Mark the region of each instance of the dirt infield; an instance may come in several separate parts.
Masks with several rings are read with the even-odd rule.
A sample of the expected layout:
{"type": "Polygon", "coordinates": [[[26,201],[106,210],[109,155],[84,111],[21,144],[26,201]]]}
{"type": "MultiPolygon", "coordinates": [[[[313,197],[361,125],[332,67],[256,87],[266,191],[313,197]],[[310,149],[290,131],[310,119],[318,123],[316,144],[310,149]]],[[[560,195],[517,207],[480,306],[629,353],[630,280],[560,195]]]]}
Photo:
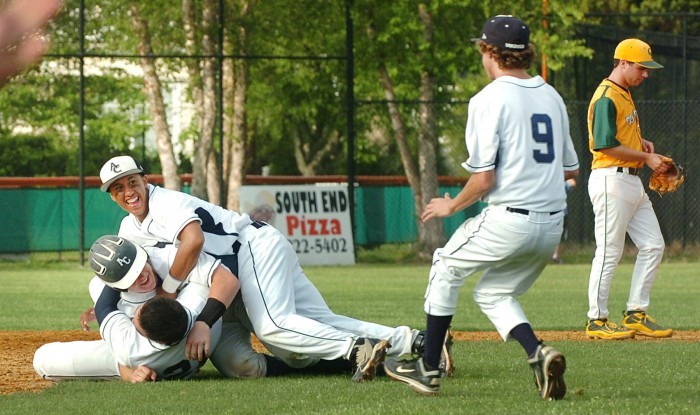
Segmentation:
{"type": "MultiPolygon", "coordinates": [[[[0,395],[29,391],[37,392],[52,386],[53,382],[43,380],[37,376],[33,368],[32,361],[35,350],[42,345],[49,342],[99,339],[99,333],[95,331],[87,332],[75,330],[71,331],[0,331],[0,359],[3,363],[3,372],[0,372],[0,395]]],[[[537,331],[538,336],[551,341],[567,340],[582,341],[590,341],[582,331],[537,331]]],[[[458,341],[476,341],[480,340],[495,341],[500,341],[500,337],[494,332],[454,332],[454,338],[458,341]]],[[[640,337],[632,341],[700,341],[700,330],[696,331],[679,331],[674,333],[672,339],[657,340],[640,337]]],[[[263,346],[254,341],[254,345],[257,350],[264,350],[263,346]]]]}

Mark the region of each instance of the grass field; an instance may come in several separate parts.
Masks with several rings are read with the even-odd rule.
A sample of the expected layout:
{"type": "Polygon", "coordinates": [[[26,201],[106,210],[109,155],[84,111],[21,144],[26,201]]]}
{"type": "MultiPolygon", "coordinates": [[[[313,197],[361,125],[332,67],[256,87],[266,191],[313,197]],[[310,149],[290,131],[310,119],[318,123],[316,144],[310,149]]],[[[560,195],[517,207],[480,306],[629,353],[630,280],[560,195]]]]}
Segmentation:
{"type": "MultiPolygon", "coordinates": [[[[454,351],[457,370],[455,376],[445,381],[438,397],[426,398],[415,394],[403,385],[382,377],[365,384],[353,384],[348,376],[293,376],[249,381],[221,379],[210,364],[196,380],[135,385],[119,382],[64,382],[39,393],[22,393],[0,396],[0,414],[96,414],[166,413],[239,414],[397,414],[420,413],[443,414],[461,413],[496,414],[655,414],[697,413],[700,406],[700,341],[665,340],[595,341],[549,341],[567,356],[568,368],[566,379],[570,391],[562,402],[545,402],[538,399],[524,354],[517,344],[493,341],[455,342],[454,351]]],[[[426,265],[402,265],[361,264],[353,267],[309,267],[307,273],[335,312],[388,325],[407,325],[422,329],[425,323],[421,304],[428,270],[426,265]]],[[[79,313],[90,304],[86,286],[92,274],[73,263],[3,263],[0,268],[0,330],[77,330],[79,313]]],[[[520,300],[536,330],[582,330],[586,318],[588,263],[549,266],[535,286],[520,300]]],[[[696,310],[700,299],[699,263],[663,263],[652,294],[651,313],[662,323],[683,331],[700,329],[700,318],[696,310]]],[[[493,331],[492,326],[473,303],[470,295],[477,278],[471,278],[462,290],[458,314],[454,318],[453,329],[457,331],[493,331]]],[[[631,264],[622,264],[613,283],[610,305],[613,320],[618,321],[624,307],[630,280],[631,264]]]]}

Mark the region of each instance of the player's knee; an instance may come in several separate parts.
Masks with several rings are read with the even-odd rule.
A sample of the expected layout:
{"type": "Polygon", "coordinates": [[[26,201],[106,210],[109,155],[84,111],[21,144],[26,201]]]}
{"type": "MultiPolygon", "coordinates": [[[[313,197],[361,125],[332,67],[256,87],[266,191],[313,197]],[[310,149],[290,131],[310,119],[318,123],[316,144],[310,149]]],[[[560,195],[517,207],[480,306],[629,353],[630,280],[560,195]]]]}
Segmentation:
{"type": "Polygon", "coordinates": [[[282,316],[277,318],[274,322],[272,320],[266,319],[259,324],[254,327],[256,336],[263,342],[268,341],[275,338],[284,330],[280,327],[284,326],[286,316],[282,316]]]}
{"type": "Polygon", "coordinates": [[[498,304],[503,301],[504,297],[503,296],[491,294],[477,290],[472,293],[472,298],[482,311],[493,309],[498,304]]]}
{"type": "Polygon", "coordinates": [[[657,239],[652,239],[643,245],[638,247],[640,254],[646,254],[652,256],[662,256],[664,252],[665,248],[665,244],[664,239],[661,238],[657,239]]]}
{"type": "Polygon", "coordinates": [[[600,258],[604,258],[606,263],[612,263],[610,262],[618,263],[622,257],[624,250],[624,245],[614,244],[609,244],[605,245],[601,245],[596,248],[596,257],[600,258]]]}
{"type": "Polygon", "coordinates": [[[48,366],[51,361],[51,344],[45,344],[40,347],[35,351],[33,361],[33,366],[36,373],[43,378],[46,378],[49,374],[47,370],[48,366]]]}
{"type": "Polygon", "coordinates": [[[217,358],[212,357],[212,361],[218,370],[226,377],[246,379],[254,379],[264,377],[266,368],[265,359],[263,354],[252,351],[249,353],[229,353],[224,356],[217,358]]]}
{"type": "Polygon", "coordinates": [[[250,356],[246,359],[239,359],[239,360],[233,369],[232,376],[237,378],[246,379],[255,379],[264,377],[265,373],[264,355],[256,353],[257,357],[250,356]]]}

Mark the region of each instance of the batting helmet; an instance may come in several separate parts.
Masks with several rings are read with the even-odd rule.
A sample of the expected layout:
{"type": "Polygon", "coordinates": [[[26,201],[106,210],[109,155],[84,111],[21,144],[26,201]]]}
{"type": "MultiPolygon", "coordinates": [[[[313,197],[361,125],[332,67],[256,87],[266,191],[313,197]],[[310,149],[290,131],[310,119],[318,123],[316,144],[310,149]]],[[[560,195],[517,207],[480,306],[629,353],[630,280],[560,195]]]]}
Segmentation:
{"type": "Polygon", "coordinates": [[[146,251],[138,245],[124,238],[114,235],[106,235],[99,238],[92,246],[89,253],[89,261],[91,269],[95,272],[98,277],[104,281],[106,285],[121,290],[127,290],[136,280],[141,273],[148,258],[146,251]]]}

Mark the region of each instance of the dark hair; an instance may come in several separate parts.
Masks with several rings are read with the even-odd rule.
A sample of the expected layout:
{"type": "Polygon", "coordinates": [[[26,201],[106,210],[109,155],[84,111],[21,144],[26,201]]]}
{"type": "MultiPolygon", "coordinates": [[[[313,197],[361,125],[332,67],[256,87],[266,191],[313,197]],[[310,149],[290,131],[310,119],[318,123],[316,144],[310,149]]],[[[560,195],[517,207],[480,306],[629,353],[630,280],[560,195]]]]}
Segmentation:
{"type": "Polygon", "coordinates": [[[158,296],[149,300],[141,306],[141,310],[138,316],[140,326],[143,331],[143,335],[152,340],[169,346],[176,344],[184,338],[188,330],[189,322],[187,313],[183,306],[175,300],[167,297],[158,296]]]}
{"type": "Polygon", "coordinates": [[[498,63],[499,67],[502,69],[529,69],[536,57],[536,53],[534,45],[531,42],[526,49],[519,51],[510,50],[499,48],[482,41],[477,41],[481,54],[490,53],[498,63]]]}

